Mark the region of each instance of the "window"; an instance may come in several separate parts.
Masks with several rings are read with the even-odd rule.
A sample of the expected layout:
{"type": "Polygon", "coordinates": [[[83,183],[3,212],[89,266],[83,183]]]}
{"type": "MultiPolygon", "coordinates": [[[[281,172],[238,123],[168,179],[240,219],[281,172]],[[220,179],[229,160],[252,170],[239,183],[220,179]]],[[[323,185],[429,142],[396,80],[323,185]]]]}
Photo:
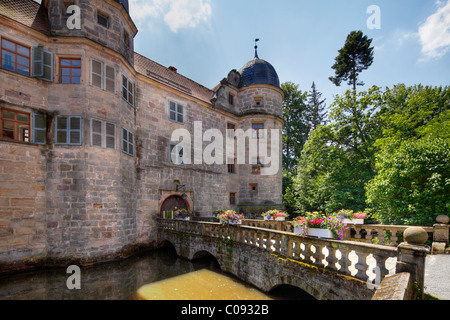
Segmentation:
{"type": "Polygon", "coordinates": [[[232,138],[234,137],[235,133],[235,128],[236,128],[235,124],[229,123],[227,123],[227,137],[232,138]],[[232,130],[233,131],[228,131],[228,130],[232,130]]]}
{"type": "Polygon", "coordinates": [[[81,117],[77,116],[56,116],[56,123],[55,140],[57,145],[81,145],[82,131],[81,132],[82,126],[81,117]]]}
{"type": "Polygon", "coordinates": [[[15,141],[30,142],[30,114],[22,112],[6,109],[1,109],[1,129],[0,136],[1,138],[15,141]]]}
{"type": "Polygon", "coordinates": [[[249,191],[258,191],[258,184],[249,184],[249,191]]]}
{"type": "Polygon", "coordinates": [[[53,82],[53,53],[46,51],[42,46],[33,47],[33,72],[32,76],[46,81],[53,82]]]}
{"type": "Polygon", "coordinates": [[[115,125],[107,122],[93,119],[91,121],[91,145],[93,146],[110,149],[115,149],[115,125]]]}
{"type": "Polygon", "coordinates": [[[231,94],[229,94],[228,100],[230,105],[234,105],[234,96],[231,94]]]}
{"type": "Polygon", "coordinates": [[[263,166],[263,159],[258,157],[259,158],[253,158],[252,161],[252,173],[255,174],[261,173],[261,169],[263,166]]]}
{"type": "Polygon", "coordinates": [[[64,58],[60,58],[60,83],[67,84],[81,84],[81,59],[64,58]]]}
{"type": "Polygon", "coordinates": [[[36,144],[45,144],[46,142],[46,133],[47,135],[46,126],[47,120],[45,115],[43,114],[33,114],[33,142],[36,144]]]}
{"type": "Polygon", "coordinates": [[[129,80],[125,75],[122,75],[122,98],[129,103],[129,104],[134,105],[134,83],[129,80]]]}
{"type": "Polygon", "coordinates": [[[115,93],[115,68],[107,65],[102,62],[94,60],[91,60],[91,67],[90,84],[95,87],[114,93],[115,93]]]}
{"type": "Polygon", "coordinates": [[[30,47],[23,46],[12,41],[7,40],[2,37],[1,54],[1,62],[2,68],[8,70],[22,74],[28,76],[30,75],[30,47]]]}
{"type": "Polygon", "coordinates": [[[130,37],[127,31],[124,30],[123,34],[124,36],[124,42],[127,47],[131,46],[130,45],[130,37]]]}
{"type": "Polygon", "coordinates": [[[228,158],[228,163],[227,165],[228,169],[228,173],[236,173],[235,169],[236,167],[236,159],[234,158],[228,158]]]}
{"type": "Polygon", "coordinates": [[[122,128],[122,151],[126,154],[131,155],[129,156],[134,156],[134,134],[125,128],[122,128]]]}
{"type": "Polygon", "coordinates": [[[264,138],[264,132],[263,134],[264,124],[262,123],[254,123],[252,124],[253,134],[253,138],[264,138]]]}
{"type": "Polygon", "coordinates": [[[108,28],[108,23],[109,19],[108,15],[102,12],[97,12],[97,23],[102,26],[106,28],[108,28]]]}
{"type": "Polygon", "coordinates": [[[177,103],[172,101],[169,101],[169,119],[172,121],[184,124],[184,109],[183,105],[177,103]]]}
{"type": "Polygon", "coordinates": [[[230,193],[229,196],[229,201],[230,205],[235,205],[236,203],[236,193],[230,193]]]}
{"type": "Polygon", "coordinates": [[[169,144],[169,157],[170,163],[177,165],[184,165],[184,151],[182,147],[178,145],[174,144],[169,144]]]}

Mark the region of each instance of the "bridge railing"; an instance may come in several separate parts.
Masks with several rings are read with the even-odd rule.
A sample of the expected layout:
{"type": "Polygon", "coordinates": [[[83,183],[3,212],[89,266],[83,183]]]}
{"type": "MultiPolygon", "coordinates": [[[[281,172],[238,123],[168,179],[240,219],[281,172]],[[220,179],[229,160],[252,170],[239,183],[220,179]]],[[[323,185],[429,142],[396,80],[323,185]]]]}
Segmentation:
{"type": "Polygon", "coordinates": [[[195,222],[160,219],[160,229],[169,230],[207,237],[229,240],[242,243],[278,254],[284,257],[302,262],[307,264],[325,268],[346,275],[351,276],[366,282],[376,287],[386,275],[395,273],[395,268],[397,256],[397,249],[392,247],[371,244],[337,240],[328,240],[310,237],[302,237],[294,233],[244,225],[238,226],[229,226],[225,227],[218,223],[195,222]]]}

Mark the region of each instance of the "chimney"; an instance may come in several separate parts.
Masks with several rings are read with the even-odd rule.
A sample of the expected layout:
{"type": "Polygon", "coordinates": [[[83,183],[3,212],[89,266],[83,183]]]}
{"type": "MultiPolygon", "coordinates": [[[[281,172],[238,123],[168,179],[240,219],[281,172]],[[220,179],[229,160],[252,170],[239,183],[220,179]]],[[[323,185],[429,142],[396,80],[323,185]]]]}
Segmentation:
{"type": "Polygon", "coordinates": [[[172,66],[171,65],[168,69],[171,71],[175,72],[176,74],[177,72],[177,68],[176,68],[172,66]]]}

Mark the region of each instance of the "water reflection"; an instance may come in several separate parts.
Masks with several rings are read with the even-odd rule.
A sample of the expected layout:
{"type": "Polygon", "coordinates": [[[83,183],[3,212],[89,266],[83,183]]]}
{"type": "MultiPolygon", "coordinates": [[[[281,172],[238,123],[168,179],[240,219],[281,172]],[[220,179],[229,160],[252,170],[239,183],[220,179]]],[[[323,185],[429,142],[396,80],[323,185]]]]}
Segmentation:
{"type": "MultiPolygon", "coordinates": [[[[143,286],[200,270],[204,269],[220,273],[220,269],[215,259],[211,257],[198,260],[190,261],[177,257],[174,251],[163,249],[165,250],[143,253],[123,261],[87,267],[81,267],[81,290],[69,290],[65,284],[70,274],[66,274],[66,268],[56,268],[5,275],[0,275],[0,300],[133,300],[140,299],[136,292],[143,286]]],[[[303,299],[300,295],[292,294],[290,299],[303,299]]]]}

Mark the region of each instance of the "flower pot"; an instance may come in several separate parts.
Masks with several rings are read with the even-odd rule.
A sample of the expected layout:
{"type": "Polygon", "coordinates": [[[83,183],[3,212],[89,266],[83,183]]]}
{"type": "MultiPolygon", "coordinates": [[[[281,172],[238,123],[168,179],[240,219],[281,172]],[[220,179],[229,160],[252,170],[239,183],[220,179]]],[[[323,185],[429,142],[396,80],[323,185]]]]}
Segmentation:
{"type": "Polygon", "coordinates": [[[358,225],[364,224],[364,219],[344,219],[341,221],[345,224],[349,224],[358,225]]]}
{"type": "Polygon", "coordinates": [[[302,229],[299,227],[294,227],[294,232],[295,234],[299,234],[302,232],[300,230],[302,229]]]}
{"type": "MultiPolygon", "coordinates": [[[[229,222],[225,224],[228,225],[241,225],[242,223],[242,221],[236,221],[238,222],[232,221],[229,222]]],[[[223,224],[224,224],[222,219],[220,219],[220,223],[223,224]]]]}
{"type": "Polygon", "coordinates": [[[309,228],[308,231],[308,235],[316,237],[321,238],[333,239],[334,237],[332,232],[330,231],[332,230],[327,229],[309,228]]]}
{"type": "Polygon", "coordinates": [[[272,221],[273,219],[273,217],[269,215],[266,215],[264,218],[265,221],[272,221]]]}
{"type": "Polygon", "coordinates": [[[177,218],[174,220],[188,221],[190,221],[190,217],[187,217],[183,218],[177,218]]]}
{"type": "Polygon", "coordinates": [[[285,217],[278,217],[277,216],[276,221],[285,221],[285,217]]]}

